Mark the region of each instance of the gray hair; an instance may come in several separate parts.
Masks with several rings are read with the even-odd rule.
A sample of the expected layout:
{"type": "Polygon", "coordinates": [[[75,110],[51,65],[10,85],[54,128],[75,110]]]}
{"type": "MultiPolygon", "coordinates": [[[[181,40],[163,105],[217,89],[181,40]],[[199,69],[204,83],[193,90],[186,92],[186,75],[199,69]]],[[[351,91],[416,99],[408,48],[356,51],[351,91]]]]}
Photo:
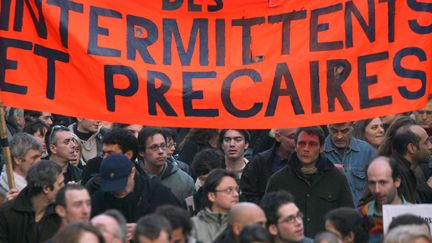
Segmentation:
{"type": "Polygon", "coordinates": [[[432,243],[432,239],[430,234],[426,227],[425,226],[413,225],[403,225],[395,228],[389,231],[389,233],[385,236],[384,241],[384,243],[409,243],[414,242],[417,238],[422,238],[426,239],[429,243],[432,243]]]}
{"type": "Polygon", "coordinates": [[[10,146],[11,154],[13,158],[24,159],[28,151],[32,149],[35,150],[42,152],[42,145],[37,141],[35,137],[29,134],[25,133],[19,133],[15,134],[10,142],[10,146]]]}
{"type": "Polygon", "coordinates": [[[123,243],[127,242],[126,241],[127,233],[127,223],[125,218],[120,211],[119,211],[115,209],[110,209],[101,214],[111,217],[119,224],[118,236],[123,243]]]}

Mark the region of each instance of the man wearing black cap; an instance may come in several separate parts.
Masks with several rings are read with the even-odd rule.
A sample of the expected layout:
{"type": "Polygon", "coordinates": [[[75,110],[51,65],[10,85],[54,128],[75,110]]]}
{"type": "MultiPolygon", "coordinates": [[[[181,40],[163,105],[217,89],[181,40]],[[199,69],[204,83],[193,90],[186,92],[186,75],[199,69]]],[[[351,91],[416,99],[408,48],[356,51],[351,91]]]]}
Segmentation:
{"type": "Polygon", "coordinates": [[[151,179],[144,178],[137,173],[132,163],[125,155],[119,154],[112,154],[105,158],[102,163],[100,169],[101,183],[101,188],[92,197],[92,216],[98,215],[108,209],[116,209],[123,213],[128,223],[136,222],[142,216],[154,212],[155,208],[161,205],[167,204],[176,205],[180,205],[179,201],[175,197],[168,188],[162,185],[157,178],[151,179]]]}

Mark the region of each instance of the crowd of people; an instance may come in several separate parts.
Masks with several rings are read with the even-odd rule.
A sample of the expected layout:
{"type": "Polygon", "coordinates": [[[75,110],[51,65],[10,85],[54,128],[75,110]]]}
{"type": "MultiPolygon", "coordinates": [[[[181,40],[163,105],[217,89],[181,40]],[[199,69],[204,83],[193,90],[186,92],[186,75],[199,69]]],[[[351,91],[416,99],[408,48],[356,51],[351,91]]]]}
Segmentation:
{"type": "Polygon", "coordinates": [[[383,227],[383,205],[432,204],[432,99],[426,106],[413,112],[350,122],[311,127],[279,128],[268,130],[173,128],[112,123],[82,118],[72,118],[49,113],[6,107],[9,146],[11,153],[15,188],[10,188],[5,166],[0,165],[0,242],[138,242],[183,243],[278,242],[341,242],[345,243],[382,242],[389,243],[432,242],[428,221],[420,216],[408,214],[395,217],[387,230],[383,227]]]}

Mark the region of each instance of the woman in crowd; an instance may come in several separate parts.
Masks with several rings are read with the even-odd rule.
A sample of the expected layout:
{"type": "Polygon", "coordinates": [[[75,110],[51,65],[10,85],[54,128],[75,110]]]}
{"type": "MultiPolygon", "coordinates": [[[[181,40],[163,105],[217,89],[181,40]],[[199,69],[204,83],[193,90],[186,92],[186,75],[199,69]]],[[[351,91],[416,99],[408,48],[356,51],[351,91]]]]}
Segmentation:
{"type": "Polygon", "coordinates": [[[376,149],[377,149],[382,142],[384,137],[384,133],[385,133],[382,120],[379,116],[376,118],[368,119],[357,121],[354,124],[354,128],[353,135],[357,138],[363,140],[367,142],[376,149]]]}

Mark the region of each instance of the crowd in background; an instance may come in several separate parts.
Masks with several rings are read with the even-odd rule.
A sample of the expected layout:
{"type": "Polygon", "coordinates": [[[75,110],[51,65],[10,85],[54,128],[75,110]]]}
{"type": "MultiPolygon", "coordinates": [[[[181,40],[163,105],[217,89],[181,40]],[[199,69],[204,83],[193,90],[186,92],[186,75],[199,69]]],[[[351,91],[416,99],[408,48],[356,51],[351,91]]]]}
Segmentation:
{"type": "Polygon", "coordinates": [[[170,242],[175,243],[190,242],[371,242],[432,242],[428,221],[416,215],[402,215],[394,219],[384,236],[383,205],[397,205],[428,204],[432,202],[432,99],[426,106],[416,111],[356,121],[312,127],[278,128],[267,130],[172,128],[113,123],[81,118],[76,118],[9,107],[5,109],[9,146],[11,150],[15,188],[10,189],[3,158],[0,168],[0,242],[170,242]]]}

